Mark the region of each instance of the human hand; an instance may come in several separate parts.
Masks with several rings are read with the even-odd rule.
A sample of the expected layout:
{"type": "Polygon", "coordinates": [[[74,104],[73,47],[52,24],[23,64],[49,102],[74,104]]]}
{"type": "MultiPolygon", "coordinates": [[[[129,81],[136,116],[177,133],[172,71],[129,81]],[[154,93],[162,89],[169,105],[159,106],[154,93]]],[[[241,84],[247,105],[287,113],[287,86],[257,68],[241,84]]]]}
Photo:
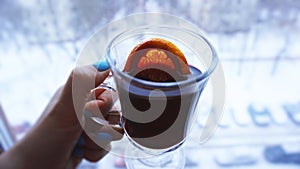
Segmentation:
{"type": "Polygon", "coordinates": [[[109,149],[111,141],[121,139],[123,132],[121,128],[114,128],[97,124],[89,118],[87,114],[82,113],[85,108],[91,114],[96,114],[95,110],[100,110],[103,116],[108,117],[108,113],[113,105],[112,91],[106,90],[100,88],[96,89],[92,92],[94,99],[87,100],[85,96],[94,88],[101,84],[108,75],[110,71],[98,71],[94,66],[88,66],[80,67],[73,70],[64,86],[59,89],[45,110],[42,117],[31,131],[13,148],[2,157],[0,159],[0,169],[1,167],[1,161],[17,161],[16,163],[6,165],[5,168],[43,168],[56,169],[75,168],[81,160],[84,158],[90,161],[96,161],[100,159],[106,154],[109,149]],[[85,133],[82,128],[83,122],[86,127],[92,127],[95,129],[94,133],[85,133]],[[100,148],[89,136],[94,135],[96,140],[102,144],[100,148]],[[74,84],[80,87],[74,92],[74,84]],[[76,79],[75,84],[73,79],[76,79]]]}

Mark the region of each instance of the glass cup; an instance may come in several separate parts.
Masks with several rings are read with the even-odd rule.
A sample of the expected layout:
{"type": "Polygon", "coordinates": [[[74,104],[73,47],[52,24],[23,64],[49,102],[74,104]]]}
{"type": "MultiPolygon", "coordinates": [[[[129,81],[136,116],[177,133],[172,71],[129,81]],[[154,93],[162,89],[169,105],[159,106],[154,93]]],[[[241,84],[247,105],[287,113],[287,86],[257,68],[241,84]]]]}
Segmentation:
{"type": "MultiPolygon", "coordinates": [[[[111,69],[113,79],[114,87],[118,93],[118,96],[121,107],[121,116],[120,123],[125,132],[126,136],[136,149],[126,151],[132,154],[129,156],[135,156],[138,158],[126,158],[126,164],[128,168],[164,168],[168,167],[175,168],[184,168],[184,162],[183,153],[178,149],[186,139],[192,126],[196,119],[198,102],[201,94],[206,85],[211,74],[217,66],[218,60],[215,50],[205,37],[193,31],[178,27],[151,25],[147,25],[125,31],[117,35],[109,44],[106,53],[106,59],[111,69]],[[142,79],[135,76],[140,72],[128,72],[124,71],[125,64],[133,48],[138,45],[153,38],[159,38],[167,40],[175,44],[182,52],[185,56],[191,73],[179,78],[174,76],[173,72],[162,70],[165,73],[174,78],[173,82],[156,82],[142,79]]],[[[142,53],[144,51],[137,51],[142,53]]]]}

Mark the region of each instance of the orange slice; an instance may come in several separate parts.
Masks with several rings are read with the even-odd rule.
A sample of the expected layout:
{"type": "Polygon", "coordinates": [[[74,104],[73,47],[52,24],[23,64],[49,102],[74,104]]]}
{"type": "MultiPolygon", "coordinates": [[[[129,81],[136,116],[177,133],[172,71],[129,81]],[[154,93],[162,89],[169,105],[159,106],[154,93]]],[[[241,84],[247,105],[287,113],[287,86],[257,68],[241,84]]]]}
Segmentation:
{"type": "Polygon", "coordinates": [[[124,70],[124,72],[128,72],[133,75],[139,78],[152,81],[157,81],[161,82],[166,81],[175,81],[174,77],[176,78],[182,76],[190,74],[190,71],[185,57],[181,51],[172,43],[166,40],[158,38],[153,38],[138,45],[132,50],[127,60],[124,70]]]}

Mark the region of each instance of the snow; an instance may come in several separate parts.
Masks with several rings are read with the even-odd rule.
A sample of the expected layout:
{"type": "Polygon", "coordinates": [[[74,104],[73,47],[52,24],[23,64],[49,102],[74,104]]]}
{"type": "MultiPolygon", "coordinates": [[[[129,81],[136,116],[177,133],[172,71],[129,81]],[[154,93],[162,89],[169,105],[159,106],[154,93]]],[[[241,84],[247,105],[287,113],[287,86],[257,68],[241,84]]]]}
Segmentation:
{"type": "MultiPolygon", "coordinates": [[[[251,23],[247,23],[247,18],[253,11],[244,12],[239,18],[240,9],[236,11],[230,8],[216,13],[220,7],[217,0],[205,5],[201,4],[211,2],[206,0],[194,1],[178,1],[178,11],[187,12],[177,14],[183,16],[207,31],[207,36],[215,46],[223,68],[226,82],[226,109],[234,109],[242,112],[245,107],[250,104],[259,105],[279,109],[285,104],[298,104],[300,100],[300,81],[299,77],[300,71],[300,23],[300,12],[296,10],[291,11],[287,16],[297,18],[294,22],[289,18],[284,22],[273,19],[282,18],[282,11],[271,11],[267,8],[261,9],[261,14],[250,20],[251,23]],[[228,12],[232,11],[219,19],[220,14],[228,12]],[[215,31],[210,32],[206,30],[210,28],[215,31]],[[225,23],[221,23],[225,20],[231,22],[225,23]],[[211,25],[204,25],[214,23],[211,25]]],[[[6,27],[12,27],[8,21],[0,28],[0,101],[12,126],[18,126],[28,123],[32,125],[37,121],[51,97],[59,86],[63,85],[75,64],[79,49],[83,47],[83,43],[95,29],[111,19],[104,16],[104,20],[94,27],[90,28],[90,32],[80,32],[74,28],[74,25],[68,25],[73,16],[73,10],[68,1],[63,1],[56,9],[56,17],[52,16],[47,10],[41,18],[51,25],[44,29],[40,25],[42,20],[37,21],[40,31],[36,34],[48,33],[49,36],[43,36],[43,40],[36,43],[28,43],[38,38],[30,34],[29,38],[25,39],[27,32],[14,30],[7,31],[6,27]],[[57,21],[59,33],[52,24],[57,21]],[[78,34],[82,33],[76,41],[78,34]]],[[[137,9],[128,13],[145,11],[174,13],[174,11],[165,11],[166,7],[157,1],[140,1],[139,5],[143,4],[145,9],[137,9]]],[[[32,9],[34,15],[38,14],[37,0],[18,1],[25,9],[32,9]]],[[[120,8],[114,11],[113,20],[121,18],[127,14],[127,9],[120,8]]],[[[256,10],[259,1],[241,1],[246,5],[251,5],[250,10],[256,10]]],[[[117,1],[123,5],[128,1],[117,1]]],[[[240,118],[246,118],[242,114],[240,118]]]]}

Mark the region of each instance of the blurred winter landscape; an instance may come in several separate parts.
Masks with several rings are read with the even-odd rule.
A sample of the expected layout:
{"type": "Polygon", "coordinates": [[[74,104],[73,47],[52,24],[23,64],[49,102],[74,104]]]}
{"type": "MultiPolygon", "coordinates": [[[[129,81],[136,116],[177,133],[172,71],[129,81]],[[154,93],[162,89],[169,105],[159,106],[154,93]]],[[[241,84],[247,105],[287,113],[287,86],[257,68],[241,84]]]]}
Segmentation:
{"type": "MultiPolygon", "coordinates": [[[[221,1],[215,0],[174,0],[170,1],[150,0],[91,0],[87,1],[81,0],[28,0],[24,1],[18,0],[0,0],[0,102],[12,127],[17,135],[23,135],[37,120],[47,103],[58,87],[63,84],[76,63],[76,59],[84,44],[91,35],[105,24],[128,15],[141,12],[161,12],[175,15],[193,23],[203,30],[210,40],[215,46],[223,67],[226,80],[226,109],[224,115],[224,120],[228,111],[240,118],[234,123],[244,122],[247,126],[247,118],[256,125],[266,124],[272,132],[272,123],[282,122],[288,124],[282,130],[294,130],[291,135],[299,135],[300,121],[300,81],[297,77],[300,73],[300,0],[225,0],[221,1]],[[251,105],[255,109],[256,113],[251,112],[251,105]],[[265,108],[269,111],[271,115],[266,115],[265,108]]],[[[116,161],[112,167],[108,160],[101,163],[105,168],[124,167],[120,161],[116,161]]],[[[271,168],[299,168],[299,164],[287,166],[276,165],[271,168]]],[[[204,164],[198,164],[194,157],[195,162],[186,168],[200,168],[204,164]]],[[[209,164],[210,168],[222,167],[222,163],[215,164],[209,164]]],[[[87,164],[81,168],[95,168],[95,165],[87,164]]],[[[243,168],[253,167],[251,162],[243,168]]],[[[263,163],[261,168],[266,168],[267,164],[263,163]]],[[[275,134],[276,138],[281,136],[275,134]]],[[[291,140],[296,142],[300,140],[291,140]]]]}

